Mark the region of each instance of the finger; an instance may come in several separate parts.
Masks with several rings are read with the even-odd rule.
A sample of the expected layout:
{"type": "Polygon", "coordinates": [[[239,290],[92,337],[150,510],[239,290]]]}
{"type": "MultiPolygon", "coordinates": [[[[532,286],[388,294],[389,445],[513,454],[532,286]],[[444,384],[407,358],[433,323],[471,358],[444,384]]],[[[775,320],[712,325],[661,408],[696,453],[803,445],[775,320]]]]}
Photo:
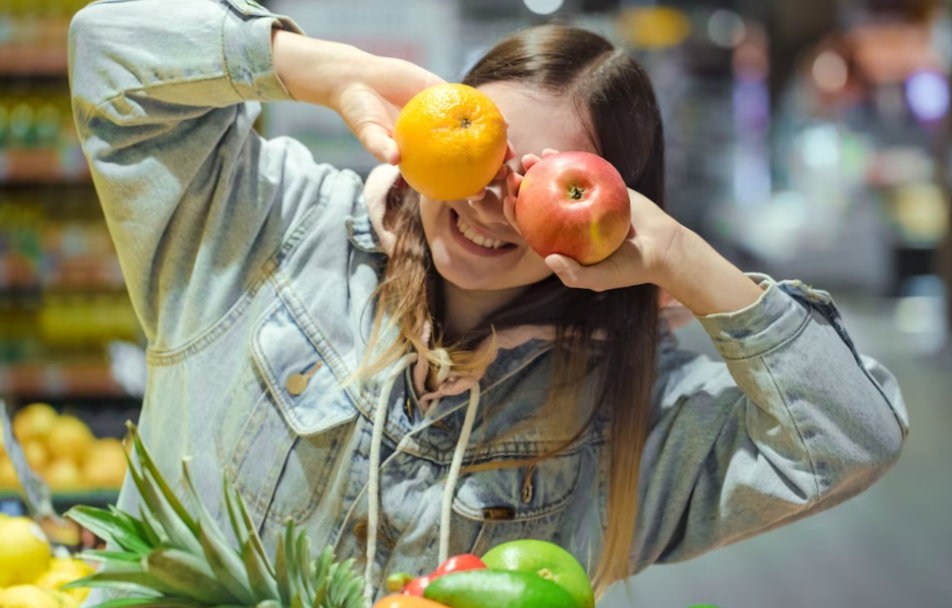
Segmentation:
{"type": "Polygon", "coordinates": [[[543,150],[542,155],[543,158],[559,153],[559,151],[549,148],[547,148],[543,150]]]}
{"type": "Polygon", "coordinates": [[[523,180],[523,176],[517,173],[513,172],[508,175],[507,180],[507,190],[510,196],[514,197],[518,196],[519,189],[523,180]]]}
{"type": "Polygon", "coordinates": [[[570,257],[557,254],[551,254],[545,258],[545,263],[560,279],[566,286],[573,287],[581,287],[580,275],[582,274],[583,267],[570,257]]]}
{"type": "Polygon", "coordinates": [[[509,173],[509,168],[507,165],[503,164],[497,172],[492,181],[499,181],[506,180],[509,173]]]}
{"type": "Polygon", "coordinates": [[[465,200],[472,202],[476,202],[480,201],[485,197],[487,190],[484,188],[479,191],[469,196],[465,197],[465,200]]]}
{"type": "Polygon", "coordinates": [[[623,286],[624,282],[619,282],[617,275],[618,270],[616,261],[610,258],[590,266],[583,266],[570,257],[557,254],[553,254],[545,257],[545,262],[566,286],[574,288],[587,289],[598,292],[623,286]]]}
{"type": "Polygon", "coordinates": [[[527,154],[522,157],[522,162],[523,168],[527,171],[535,164],[541,160],[541,157],[533,154],[527,154]]]}
{"type": "Polygon", "coordinates": [[[503,198],[503,213],[509,223],[516,231],[521,236],[523,236],[516,221],[515,208],[516,200],[517,200],[515,196],[510,195],[503,198]]]}
{"type": "Polygon", "coordinates": [[[358,128],[356,133],[359,140],[364,147],[379,161],[393,165],[398,164],[400,160],[400,154],[397,145],[388,132],[382,126],[372,123],[368,123],[358,128]]]}

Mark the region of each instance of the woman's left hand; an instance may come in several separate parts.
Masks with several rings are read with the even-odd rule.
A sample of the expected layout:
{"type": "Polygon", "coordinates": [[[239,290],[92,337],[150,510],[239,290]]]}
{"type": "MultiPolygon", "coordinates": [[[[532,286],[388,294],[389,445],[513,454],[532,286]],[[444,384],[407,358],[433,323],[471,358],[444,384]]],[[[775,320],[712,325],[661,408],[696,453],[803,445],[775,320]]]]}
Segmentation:
{"type": "MultiPolygon", "coordinates": [[[[685,229],[653,202],[636,191],[628,189],[632,222],[627,238],[613,254],[604,260],[593,265],[583,266],[570,257],[558,254],[549,255],[545,259],[546,264],[557,274],[564,284],[570,287],[587,289],[598,292],[648,283],[665,286],[669,263],[685,229]]],[[[512,172],[508,178],[508,194],[504,203],[504,212],[510,223],[518,230],[515,220],[514,205],[523,176],[512,172]]],[[[527,155],[521,160],[526,171],[542,159],[535,155],[527,155]]],[[[548,149],[543,152],[543,157],[556,154],[555,150],[548,149]]]]}
{"type": "MultiPolygon", "coordinates": [[[[650,200],[629,188],[632,223],[627,238],[611,256],[593,265],[585,266],[566,256],[555,254],[546,257],[545,262],[559,277],[566,286],[600,292],[652,282],[697,316],[738,311],[758,301],[764,290],[696,234],[681,225],[650,200]]],[[[508,192],[504,202],[504,214],[516,230],[514,208],[522,176],[513,172],[507,179],[508,192]]],[[[526,171],[542,159],[533,155],[525,155],[522,160],[526,171]]],[[[553,150],[544,150],[543,156],[558,153],[553,150]]]]}

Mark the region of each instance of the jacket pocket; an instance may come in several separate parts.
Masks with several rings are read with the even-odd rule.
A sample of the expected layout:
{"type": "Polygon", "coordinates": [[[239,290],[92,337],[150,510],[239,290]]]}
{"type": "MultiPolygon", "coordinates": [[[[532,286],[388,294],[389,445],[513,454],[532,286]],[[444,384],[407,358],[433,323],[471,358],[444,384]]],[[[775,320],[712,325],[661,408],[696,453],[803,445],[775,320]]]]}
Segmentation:
{"type": "Polygon", "coordinates": [[[236,488],[247,503],[260,530],[267,520],[282,526],[290,519],[299,524],[309,519],[325,497],[327,485],[344,457],[358,412],[320,352],[306,336],[280,300],[264,314],[252,334],[252,355],[255,367],[266,388],[243,425],[226,469],[236,488]]]}
{"type": "Polygon", "coordinates": [[[581,457],[578,453],[553,457],[532,465],[475,472],[462,479],[454,503],[454,535],[469,536],[469,552],[480,555],[497,545],[517,539],[534,538],[558,542],[566,510],[574,500],[579,483],[581,457]]]}

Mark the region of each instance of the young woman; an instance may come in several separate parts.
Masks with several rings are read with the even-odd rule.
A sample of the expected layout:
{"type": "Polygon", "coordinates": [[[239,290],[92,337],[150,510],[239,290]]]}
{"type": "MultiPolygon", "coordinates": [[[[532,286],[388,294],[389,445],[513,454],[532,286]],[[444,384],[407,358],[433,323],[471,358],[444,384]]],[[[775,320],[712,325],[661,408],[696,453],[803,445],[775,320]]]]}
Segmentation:
{"type": "MultiPolygon", "coordinates": [[[[240,491],[270,547],[288,517],[306,529],[316,546],[333,545],[340,556],[362,559],[373,594],[390,572],[429,572],[446,554],[477,553],[512,539],[543,538],[569,549],[603,588],[654,563],[680,561],[817,513],[863,491],[896,462],[908,428],[900,391],[889,371],[855,351],[829,295],[803,284],[744,274],[663,211],[664,136],[649,78],[633,59],[594,34],[560,25],[528,29],[498,44],[464,78],[493,98],[508,119],[512,155],[488,189],[464,201],[431,201],[407,189],[396,173],[399,152],[390,136],[399,107],[439,78],[413,65],[302,36],[294,23],[247,0],[128,0],[98,2],[78,13],[71,28],[71,79],[76,122],[139,318],[149,340],[150,377],[141,420],[142,436],[172,480],[186,456],[213,512],[217,512],[223,471],[240,491]],[[585,269],[558,255],[544,260],[528,248],[508,218],[521,174],[547,149],[595,151],[619,169],[630,189],[634,236],[607,261],[585,269]],[[293,138],[263,139],[252,129],[262,102],[291,99],[333,108],[383,165],[363,184],[356,174],[319,163],[293,138]],[[659,310],[659,287],[697,316],[727,364],[680,350],[659,310]],[[497,249],[476,243],[483,238],[506,243],[497,249]]],[[[119,506],[134,510],[136,489],[127,483],[119,506]]]]}

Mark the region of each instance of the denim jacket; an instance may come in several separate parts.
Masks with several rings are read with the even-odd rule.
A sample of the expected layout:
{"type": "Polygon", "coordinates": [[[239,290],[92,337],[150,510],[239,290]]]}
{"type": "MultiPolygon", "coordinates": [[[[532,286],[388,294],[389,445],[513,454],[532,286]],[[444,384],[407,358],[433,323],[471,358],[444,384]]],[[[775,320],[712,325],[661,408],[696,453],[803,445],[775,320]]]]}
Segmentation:
{"type": "MultiPolygon", "coordinates": [[[[314,546],[335,545],[339,557],[364,557],[368,542],[368,490],[375,419],[379,428],[379,514],[372,574],[376,586],[391,572],[423,573],[437,566],[442,501],[473,389],[449,391],[423,415],[409,369],[365,384],[342,386],[363,356],[373,317],[371,299],[386,256],[358,175],[316,162],[306,148],[292,138],[263,139],[252,129],[263,102],[291,98],[273,70],[270,41],[272,27],[298,28],[249,0],[102,0],[79,11],[70,29],[70,77],[76,123],[138,317],[148,339],[149,378],[139,427],[165,475],[177,481],[183,456],[191,456],[190,470],[214,515],[224,518],[219,501],[223,473],[242,495],[270,550],[288,518],[307,530],[314,546]]],[[[742,311],[700,318],[725,363],[682,350],[670,335],[663,341],[642,468],[635,537],[630,551],[633,574],[655,563],[682,561],[827,509],[865,490],[897,461],[907,430],[907,415],[896,380],[882,365],[857,353],[828,294],[801,284],[754,276],[765,290],[759,301],[742,311]]],[[[598,418],[570,448],[538,464],[462,474],[451,489],[449,552],[480,554],[501,542],[523,538],[547,539],[568,549],[592,572],[603,542],[609,465],[607,419],[598,418]]],[[[470,423],[474,442],[463,442],[465,464],[496,463],[539,456],[569,441],[594,408],[552,412],[544,403],[552,373],[551,340],[531,335],[505,343],[477,382],[479,415],[470,423]]],[[[118,506],[135,511],[136,490],[126,481],[118,506]]]]}

